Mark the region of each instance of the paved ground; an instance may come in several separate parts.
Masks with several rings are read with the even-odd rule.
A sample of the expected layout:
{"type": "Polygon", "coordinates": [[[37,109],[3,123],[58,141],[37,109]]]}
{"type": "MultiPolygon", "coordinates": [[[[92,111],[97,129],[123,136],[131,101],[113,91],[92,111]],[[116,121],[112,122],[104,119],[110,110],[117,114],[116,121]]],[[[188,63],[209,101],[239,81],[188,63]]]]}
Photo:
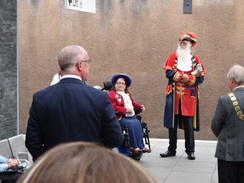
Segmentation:
{"type": "Polygon", "coordinates": [[[158,183],[216,183],[218,182],[216,165],[217,167],[217,160],[214,156],[216,144],[216,141],[195,141],[195,151],[196,160],[188,160],[185,152],[184,151],[184,140],[178,140],[178,144],[177,153],[175,157],[161,158],[159,154],[166,151],[168,146],[168,139],[150,139],[151,146],[152,152],[147,154],[144,154],[139,163],[156,179],[158,183]]]}
{"type": "Polygon", "coordinates": [[[159,154],[166,151],[168,146],[168,139],[158,139],[150,138],[151,147],[152,151],[151,153],[145,153],[141,159],[138,163],[142,165],[157,181],[159,183],[216,183],[218,182],[216,165],[217,167],[217,160],[214,156],[216,144],[216,141],[195,141],[195,150],[196,160],[188,160],[185,152],[184,151],[184,140],[178,140],[178,144],[177,153],[175,157],[161,158],[159,154]]]}

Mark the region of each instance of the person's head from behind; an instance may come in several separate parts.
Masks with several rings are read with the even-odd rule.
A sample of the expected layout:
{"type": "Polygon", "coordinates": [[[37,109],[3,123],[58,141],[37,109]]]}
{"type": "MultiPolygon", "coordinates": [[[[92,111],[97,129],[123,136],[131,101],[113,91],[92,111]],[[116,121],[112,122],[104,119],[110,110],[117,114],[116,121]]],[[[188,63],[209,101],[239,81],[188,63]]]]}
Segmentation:
{"type": "Polygon", "coordinates": [[[237,64],[233,66],[232,66],[227,75],[227,77],[229,81],[229,88],[231,91],[235,88],[239,86],[243,86],[244,84],[244,67],[241,66],[237,64]]]}
{"type": "Polygon", "coordinates": [[[120,91],[125,91],[127,93],[128,91],[129,93],[128,88],[131,84],[132,82],[129,76],[125,74],[121,73],[119,74],[114,75],[111,79],[111,82],[113,86],[112,86],[111,90],[120,91]]]}
{"type": "Polygon", "coordinates": [[[88,77],[89,71],[89,62],[90,62],[88,53],[87,52],[84,48],[77,45],[69,45],[60,50],[59,54],[58,55],[58,61],[62,75],[66,75],[71,74],[80,76],[82,79],[82,81],[86,81],[88,77]]]}
{"type": "Polygon", "coordinates": [[[106,183],[154,183],[156,182],[137,162],[103,147],[97,145],[92,143],[86,142],[73,142],[59,145],[48,151],[40,157],[26,173],[22,175],[18,181],[18,183],[58,183],[62,182],[69,183],[99,183],[97,182],[106,183]]]}

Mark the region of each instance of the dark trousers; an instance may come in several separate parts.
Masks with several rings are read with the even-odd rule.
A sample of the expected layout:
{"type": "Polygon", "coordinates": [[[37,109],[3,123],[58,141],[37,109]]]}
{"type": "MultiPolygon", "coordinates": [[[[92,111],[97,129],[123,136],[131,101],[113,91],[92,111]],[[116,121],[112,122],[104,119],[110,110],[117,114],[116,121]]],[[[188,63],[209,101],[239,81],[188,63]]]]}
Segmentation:
{"type": "Polygon", "coordinates": [[[244,183],[244,162],[231,162],[219,159],[218,160],[218,175],[219,183],[244,183]]]}
{"type": "Polygon", "coordinates": [[[21,173],[15,172],[1,172],[0,175],[0,180],[1,180],[0,182],[3,183],[16,183],[18,178],[21,176],[21,173]]]}
{"type": "Polygon", "coordinates": [[[185,116],[175,115],[174,126],[174,128],[169,128],[168,132],[169,134],[169,145],[168,150],[173,153],[175,153],[177,148],[177,131],[180,119],[182,121],[183,121],[184,128],[185,146],[185,151],[186,153],[195,152],[195,145],[193,127],[193,117],[185,116]]]}

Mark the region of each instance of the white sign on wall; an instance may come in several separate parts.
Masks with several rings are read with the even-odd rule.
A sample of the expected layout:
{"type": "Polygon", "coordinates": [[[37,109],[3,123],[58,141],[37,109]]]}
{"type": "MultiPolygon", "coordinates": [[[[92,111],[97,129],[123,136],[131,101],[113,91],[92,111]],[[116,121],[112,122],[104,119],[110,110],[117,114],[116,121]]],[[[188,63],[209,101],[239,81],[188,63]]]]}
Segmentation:
{"type": "Polygon", "coordinates": [[[96,13],[96,0],[65,0],[65,8],[68,9],[72,10],[81,11],[92,13],[96,13]]]}

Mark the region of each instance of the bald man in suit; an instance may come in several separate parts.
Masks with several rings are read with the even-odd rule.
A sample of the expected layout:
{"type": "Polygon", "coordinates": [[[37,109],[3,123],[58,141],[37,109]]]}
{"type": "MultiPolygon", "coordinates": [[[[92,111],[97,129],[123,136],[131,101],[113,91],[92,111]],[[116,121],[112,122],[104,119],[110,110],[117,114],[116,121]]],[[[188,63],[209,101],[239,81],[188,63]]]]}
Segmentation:
{"type": "Polygon", "coordinates": [[[89,64],[90,62],[88,53],[84,48],[77,45],[69,45],[61,50],[58,55],[58,61],[62,76],[60,81],[56,84],[42,90],[33,95],[33,101],[30,109],[26,135],[26,146],[33,157],[34,161],[36,159],[46,151],[60,143],[76,141],[84,141],[93,142],[111,148],[121,145],[123,141],[123,135],[112,106],[108,99],[107,93],[93,88],[83,83],[87,80],[89,72],[89,64]]]}

